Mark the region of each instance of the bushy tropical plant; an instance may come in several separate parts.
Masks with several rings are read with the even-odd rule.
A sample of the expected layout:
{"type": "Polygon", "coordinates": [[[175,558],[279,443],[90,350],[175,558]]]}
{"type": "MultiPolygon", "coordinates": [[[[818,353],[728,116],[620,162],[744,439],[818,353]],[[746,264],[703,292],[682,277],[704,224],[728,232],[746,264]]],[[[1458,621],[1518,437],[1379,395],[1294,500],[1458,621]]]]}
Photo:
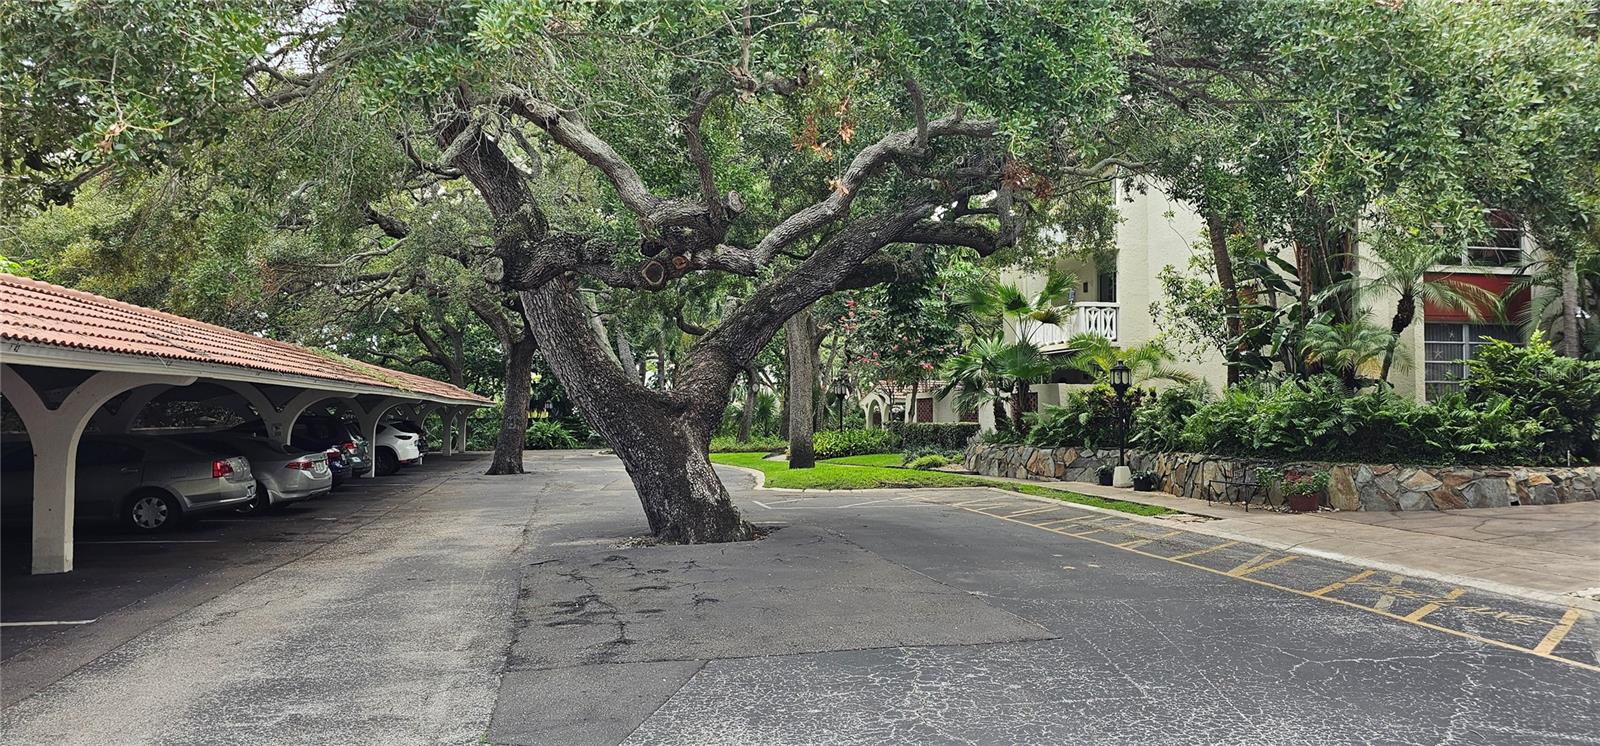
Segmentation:
{"type": "Polygon", "coordinates": [[[525,440],[525,447],[530,450],[568,449],[579,447],[580,443],[559,421],[542,419],[530,421],[525,440]]]}
{"type": "Polygon", "coordinates": [[[1321,365],[1323,370],[1337,375],[1347,391],[1355,391],[1369,381],[1381,380],[1381,370],[1386,370],[1393,353],[1391,349],[1392,334],[1367,320],[1341,323],[1312,323],[1306,329],[1302,338],[1300,351],[1308,364],[1321,365]]]}
{"type": "Polygon", "coordinates": [[[958,451],[964,448],[966,444],[979,429],[979,425],[975,423],[898,423],[889,424],[888,429],[896,434],[900,439],[902,447],[908,451],[921,448],[932,448],[942,451],[958,451]]]}
{"type": "Polygon", "coordinates": [[[1572,459],[1588,463],[1597,458],[1596,424],[1600,421],[1600,362],[1558,356],[1542,334],[1536,333],[1524,347],[1497,340],[1479,350],[1468,364],[1468,372],[1463,384],[1464,402],[1483,408],[1493,408],[1500,400],[1509,400],[1510,417],[1537,423],[1544,431],[1537,438],[1538,460],[1557,463],[1572,459]]]}
{"type": "Polygon", "coordinates": [[[1072,336],[1067,345],[1074,351],[1065,366],[1084,373],[1100,384],[1109,384],[1111,369],[1120,361],[1131,369],[1132,383],[1137,386],[1158,381],[1167,381],[1183,384],[1194,384],[1197,379],[1186,372],[1170,367],[1174,359],[1160,337],[1135,346],[1121,347],[1098,334],[1083,333],[1072,336]]]}
{"type": "Polygon", "coordinates": [[[946,449],[935,446],[924,445],[915,447],[906,447],[902,459],[902,466],[908,465],[919,458],[927,456],[943,456],[952,461],[958,461],[961,457],[963,452],[953,449],[946,449]]]}
{"type": "MultiPolygon", "coordinates": [[[[1025,438],[1029,444],[1042,447],[1060,447],[1111,448],[1119,445],[1118,401],[1109,386],[1100,385],[1089,389],[1070,392],[1059,405],[1045,407],[1035,418],[1035,425],[1025,438]]],[[[1137,407],[1143,395],[1138,389],[1129,393],[1129,406],[1137,407]]]]}
{"type": "Polygon", "coordinates": [[[1168,388],[1143,398],[1141,404],[1133,411],[1133,420],[1129,442],[1136,447],[1154,452],[1167,452],[1181,450],[1183,446],[1183,430],[1186,422],[1209,398],[1209,391],[1202,383],[1189,386],[1168,388]]]}
{"type": "Polygon", "coordinates": [[[928,454],[914,459],[906,464],[907,468],[919,470],[930,470],[949,465],[956,461],[949,456],[941,454],[928,454]]]}
{"type": "Polygon", "coordinates": [[[880,429],[864,429],[853,429],[821,431],[814,434],[813,439],[815,456],[819,459],[894,452],[899,446],[898,440],[892,431],[880,429]]]}

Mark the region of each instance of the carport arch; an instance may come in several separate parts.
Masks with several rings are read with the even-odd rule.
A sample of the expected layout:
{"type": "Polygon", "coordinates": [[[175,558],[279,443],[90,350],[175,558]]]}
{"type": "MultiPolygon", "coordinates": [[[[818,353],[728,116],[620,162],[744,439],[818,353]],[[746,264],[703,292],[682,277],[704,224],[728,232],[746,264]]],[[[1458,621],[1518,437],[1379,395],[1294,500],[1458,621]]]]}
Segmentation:
{"type": "Polygon", "coordinates": [[[71,572],[73,565],[73,540],[76,457],[82,434],[90,420],[107,401],[131,389],[150,385],[180,386],[192,384],[197,377],[102,371],[95,373],[72,389],[57,407],[49,408],[32,384],[10,365],[0,365],[0,389],[27,429],[34,458],[33,485],[32,572],[36,574],[71,572]]]}
{"type": "Polygon", "coordinates": [[[377,451],[376,430],[383,416],[392,409],[403,405],[409,400],[396,397],[385,397],[375,402],[369,407],[363,407],[358,400],[352,400],[352,408],[356,411],[361,434],[365,437],[372,446],[372,457],[369,461],[369,467],[364,477],[375,477],[377,465],[377,451]]]}

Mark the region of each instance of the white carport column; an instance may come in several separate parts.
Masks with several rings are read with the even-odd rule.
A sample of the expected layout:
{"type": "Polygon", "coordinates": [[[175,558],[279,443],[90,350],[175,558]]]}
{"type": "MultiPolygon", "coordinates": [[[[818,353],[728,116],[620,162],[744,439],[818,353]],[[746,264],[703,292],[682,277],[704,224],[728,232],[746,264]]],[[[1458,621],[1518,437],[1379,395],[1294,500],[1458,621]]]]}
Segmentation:
{"type": "Polygon", "coordinates": [[[468,423],[472,408],[468,407],[463,407],[459,409],[457,416],[457,429],[456,433],[457,443],[456,448],[457,452],[465,454],[468,450],[468,423]]]}
{"type": "Polygon", "coordinates": [[[384,415],[393,408],[402,404],[407,400],[390,397],[376,402],[369,408],[362,408],[358,401],[352,401],[352,407],[356,410],[361,436],[367,439],[371,449],[371,455],[368,471],[360,476],[371,478],[376,476],[378,446],[376,438],[377,427],[384,415]]]}
{"type": "Polygon", "coordinates": [[[309,389],[300,392],[280,408],[274,409],[268,402],[264,408],[257,407],[273,438],[284,445],[290,442],[294,425],[300,415],[313,405],[328,399],[344,399],[350,401],[352,409],[360,410],[352,395],[348,394],[309,389]]]}
{"type": "Polygon", "coordinates": [[[450,457],[455,452],[454,431],[454,421],[457,415],[457,409],[453,407],[445,407],[440,410],[440,416],[442,425],[441,436],[441,455],[450,457]]]}
{"type": "Polygon", "coordinates": [[[75,514],[75,478],[77,450],[84,428],[102,405],[115,396],[136,387],[158,384],[177,386],[192,384],[197,378],[191,377],[99,371],[73,389],[58,407],[50,408],[27,381],[10,366],[0,366],[0,392],[22,420],[28,432],[34,454],[32,545],[32,573],[37,574],[70,572],[73,567],[73,530],[75,514]]]}

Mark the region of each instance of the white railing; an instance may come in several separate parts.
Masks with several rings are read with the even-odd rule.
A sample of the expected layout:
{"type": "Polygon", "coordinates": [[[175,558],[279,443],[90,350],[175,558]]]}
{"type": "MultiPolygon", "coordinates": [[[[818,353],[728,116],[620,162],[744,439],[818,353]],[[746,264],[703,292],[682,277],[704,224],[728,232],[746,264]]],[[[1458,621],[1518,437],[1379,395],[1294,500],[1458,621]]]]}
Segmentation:
{"type": "Polygon", "coordinates": [[[1057,325],[1028,321],[1023,328],[1026,336],[1042,349],[1058,348],[1064,346],[1072,336],[1084,333],[1099,335],[1113,342],[1118,340],[1118,307],[1117,303],[1086,302],[1075,304],[1065,324],[1057,325]]]}

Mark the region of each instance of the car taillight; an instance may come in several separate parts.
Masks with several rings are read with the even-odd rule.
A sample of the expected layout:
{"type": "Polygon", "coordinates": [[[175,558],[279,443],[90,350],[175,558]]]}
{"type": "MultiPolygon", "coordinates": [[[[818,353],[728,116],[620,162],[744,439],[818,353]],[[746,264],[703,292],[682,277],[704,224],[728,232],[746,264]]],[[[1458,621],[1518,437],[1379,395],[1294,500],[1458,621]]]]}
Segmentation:
{"type": "Polygon", "coordinates": [[[222,478],[234,473],[233,465],[228,460],[222,459],[213,460],[213,478],[222,478]]]}
{"type": "Polygon", "coordinates": [[[292,461],[285,464],[286,468],[300,470],[311,470],[313,467],[313,462],[308,459],[300,459],[302,460],[292,461]]]}
{"type": "Polygon", "coordinates": [[[357,450],[358,446],[354,441],[347,441],[342,444],[342,447],[344,450],[353,452],[357,450]]]}

